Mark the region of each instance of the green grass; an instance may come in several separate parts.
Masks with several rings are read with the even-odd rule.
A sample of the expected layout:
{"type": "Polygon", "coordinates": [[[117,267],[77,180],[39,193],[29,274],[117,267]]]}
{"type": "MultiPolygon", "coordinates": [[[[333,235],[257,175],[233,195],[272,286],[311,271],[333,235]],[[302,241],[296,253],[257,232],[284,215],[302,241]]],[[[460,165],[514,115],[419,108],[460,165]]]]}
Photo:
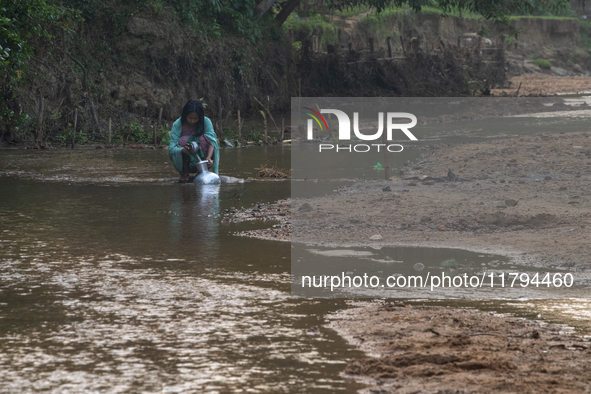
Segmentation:
{"type": "Polygon", "coordinates": [[[552,66],[550,62],[548,60],[539,58],[535,60],[534,59],[534,64],[535,64],[542,69],[550,69],[552,66]]]}
{"type": "Polygon", "coordinates": [[[357,6],[340,10],[335,10],[334,13],[335,16],[340,16],[349,17],[351,18],[367,12],[373,9],[369,6],[362,5],[364,6],[357,6]]]}
{"type": "Polygon", "coordinates": [[[477,19],[482,18],[480,15],[470,12],[465,11],[460,13],[459,11],[453,10],[447,14],[439,8],[427,6],[422,6],[420,13],[427,14],[434,14],[452,16],[464,18],[469,19],[477,19]]]}
{"type": "Polygon", "coordinates": [[[285,22],[283,26],[287,29],[304,32],[308,34],[313,34],[315,31],[320,33],[321,41],[322,43],[333,44],[338,41],[338,27],[325,19],[325,17],[319,14],[304,18],[300,18],[296,13],[292,13],[285,22]]]}
{"type": "Polygon", "coordinates": [[[380,13],[374,13],[370,14],[359,20],[359,23],[367,28],[372,28],[378,31],[382,31],[384,32],[392,30],[392,25],[391,23],[393,19],[402,18],[410,22],[414,17],[415,13],[408,8],[389,8],[384,10],[380,13]]]}

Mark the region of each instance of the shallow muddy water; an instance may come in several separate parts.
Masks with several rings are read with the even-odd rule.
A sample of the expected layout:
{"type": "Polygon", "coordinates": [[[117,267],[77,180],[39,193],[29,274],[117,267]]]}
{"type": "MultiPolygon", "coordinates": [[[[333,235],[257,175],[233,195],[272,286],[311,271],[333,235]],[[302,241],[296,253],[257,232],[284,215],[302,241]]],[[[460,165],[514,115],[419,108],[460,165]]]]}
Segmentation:
{"type": "MultiPolygon", "coordinates": [[[[164,150],[63,150],[48,151],[0,150],[0,370],[0,392],[180,392],[353,393],[362,386],[339,376],[348,360],[362,355],[333,332],[323,328],[326,313],[347,307],[345,300],[290,298],[290,244],[235,237],[234,231],[264,227],[267,223],[223,223],[220,214],[226,208],[250,206],[257,202],[270,202],[290,196],[290,181],[252,181],[256,167],[264,164],[289,169],[291,147],[250,147],[222,151],[222,174],[248,179],[246,183],[204,187],[180,184],[164,150]]],[[[541,318],[560,319],[583,305],[563,301],[549,305],[541,318]]],[[[525,302],[510,304],[490,301],[487,307],[531,315],[540,305],[525,302]]],[[[445,258],[476,261],[481,257],[464,251],[449,251],[445,258]]],[[[359,166],[360,176],[378,177],[367,162],[359,166]]],[[[413,265],[419,258],[408,251],[395,258],[413,265]]],[[[321,193],[329,193],[343,183],[327,183],[321,193]]],[[[419,156],[414,152],[393,167],[419,156]]],[[[585,332],[585,323],[577,326],[585,332]]]]}
{"type": "MultiPolygon", "coordinates": [[[[243,184],[202,187],[176,184],[165,151],[69,151],[47,152],[3,151],[1,156],[0,199],[1,243],[0,268],[0,363],[2,392],[58,391],[63,392],[354,392],[357,385],[338,377],[346,360],[358,354],[331,331],[310,329],[323,324],[324,313],[343,307],[344,303],[289,299],[289,244],[235,237],[230,233],[262,224],[221,224],[220,210],[289,197],[289,182],[247,182],[243,184]]],[[[252,153],[247,150],[225,150],[226,169],[236,176],[247,177],[254,167],[268,162],[286,168],[280,148],[257,148],[252,153]]]]}

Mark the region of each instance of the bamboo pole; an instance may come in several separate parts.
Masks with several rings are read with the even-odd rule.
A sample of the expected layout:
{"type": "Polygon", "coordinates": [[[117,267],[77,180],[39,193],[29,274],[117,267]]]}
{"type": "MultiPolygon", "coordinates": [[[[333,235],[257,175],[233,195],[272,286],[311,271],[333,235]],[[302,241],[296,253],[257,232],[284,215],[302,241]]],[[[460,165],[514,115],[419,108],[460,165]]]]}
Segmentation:
{"type": "Polygon", "coordinates": [[[222,101],[221,97],[218,97],[218,138],[220,141],[223,134],[222,125],[222,101]]]}
{"type": "Polygon", "coordinates": [[[72,148],[73,150],[75,146],[76,132],[77,124],[78,108],[75,109],[74,125],[73,134],[72,144],[72,148]]]}
{"type": "Polygon", "coordinates": [[[268,135],[267,130],[267,120],[265,116],[264,117],[264,139],[265,139],[264,143],[266,144],[268,140],[267,133],[268,135]]]}
{"type": "Polygon", "coordinates": [[[240,109],[237,110],[238,128],[238,138],[241,139],[241,134],[242,126],[241,122],[240,109]]]}
{"type": "Polygon", "coordinates": [[[39,89],[40,95],[39,109],[38,130],[38,141],[39,145],[41,145],[43,137],[43,129],[44,109],[44,98],[43,93],[41,89],[39,89]]]}
{"type": "Polygon", "coordinates": [[[520,82],[519,86],[516,92],[515,97],[518,97],[519,92],[522,84],[522,82],[520,82]]]}
{"type": "Polygon", "coordinates": [[[393,37],[387,37],[388,55],[389,58],[392,58],[393,56],[392,38],[393,37]]]}
{"type": "MultiPolygon", "coordinates": [[[[102,135],[102,131],[101,131],[94,105],[92,98],[90,98],[91,110],[94,121],[100,134],[102,135]]],[[[95,134],[93,131],[93,135],[95,134]]]]}
{"type": "Polygon", "coordinates": [[[282,116],[281,128],[280,139],[281,145],[283,145],[284,136],[285,126],[285,120],[282,116]]]}
{"type": "Polygon", "coordinates": [[[157,131],[159,131],[161,127],[161,122],[162,118],[163,108],[161,107],[159,111],[158,122],[156,128],[154,128],[154,136],[153,134],[154,142],[154,146],[158,145],[157,144],[157,131]]]}
{"type": "Polygon", "coordinates": [[[273,122],[275,126],[275,130],[278,131],[278,127],[279,128],[272,115],[270,109],[270,100],[269,96],[267,96],[268,102],[267,106],[266,106],[260,101],[255,97],[253,95],[253,97],[259,104],[267,114],[269,117],[273,122]]]}

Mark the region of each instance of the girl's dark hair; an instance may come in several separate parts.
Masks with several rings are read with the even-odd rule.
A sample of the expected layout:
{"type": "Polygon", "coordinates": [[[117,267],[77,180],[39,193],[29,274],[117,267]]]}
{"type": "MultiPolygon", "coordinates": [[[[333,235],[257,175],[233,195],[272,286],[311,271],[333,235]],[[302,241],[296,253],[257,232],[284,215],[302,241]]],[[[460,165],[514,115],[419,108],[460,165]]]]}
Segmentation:
{"type": "Polygon", "coordinates": [[[198,100],[194,99],[187,102],[183,108],[182,112],[181,119],[182,124],[186,124],[186,118],[190,113],[195,112],[199,116],[199,120],[196,125],[196,132],[197,136],[203,135],[205,131],[204,128],[204,109],[202,103],[198,100]]]}

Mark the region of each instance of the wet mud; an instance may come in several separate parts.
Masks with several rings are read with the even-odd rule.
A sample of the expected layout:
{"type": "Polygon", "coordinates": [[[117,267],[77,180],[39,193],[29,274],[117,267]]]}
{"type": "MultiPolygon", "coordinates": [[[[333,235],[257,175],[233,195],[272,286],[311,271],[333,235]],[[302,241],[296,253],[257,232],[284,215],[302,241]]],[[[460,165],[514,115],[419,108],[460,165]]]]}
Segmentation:
{"type": "Polygon", "coordinates": [[[339,311],[331,315],[330,326],[353,344],[365,351],[370,357],[356,359],[347,365],[343,375],[362,380],[370,385],[361,393],[516,393],[589,393],[590,377],[588,367],[591,357],[589,339],[574,335],[569,327],[474,310],[434,306],[406,305],[401,302],[389,303],[364,303],[358,308],[339,311]]]}

